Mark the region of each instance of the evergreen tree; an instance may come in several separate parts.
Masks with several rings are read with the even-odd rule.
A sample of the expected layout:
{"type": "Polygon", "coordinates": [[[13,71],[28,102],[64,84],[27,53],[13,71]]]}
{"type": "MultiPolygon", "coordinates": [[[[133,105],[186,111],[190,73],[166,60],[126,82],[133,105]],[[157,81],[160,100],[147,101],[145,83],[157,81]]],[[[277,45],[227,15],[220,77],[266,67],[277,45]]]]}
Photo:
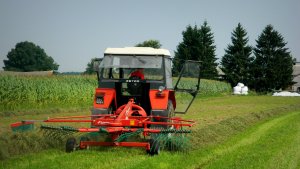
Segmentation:
{"type": "Polygon", "coordinates": [[[173,73],[177,75],[180,71],[184,60],[194,60],[201,61],[201,77],[208,79],[213,79],[217,77],[217,72],[216,68],[217,64],[216,61],[217,59],[215,53],[216,46],[215,48],[213,37],[213,33],[211,33],[211,28],[208,26],[206,20],[200,28],[200,30],[196,25],[193,27],[189,25],[186,30],[182,32],[183,38],[183,42],[179,43],[177,47],[177,51],[175,51],[175,56],[173,62],[173,73]]]}
{"type": "Polygon", "coordinates": [[[201,66],[201,77],[203,78],[210,79],[214,79],[218,77],[217,69],[215,68],[219,65],[216,62],[217,59],[215,53],[216,47],[214,44],[213,33],[211,32],[211,28],[208,26],[207,21],[205,21],[200,30],[200,53],[199,60],[202,61],[201,66]]]}
{"type": "Polygon", "coordinates": [[[179,44],[177,47],[177,51],[175,51],[175,56],[173,62],[173,70],[172,70],[174,75],[178,75],[180,72],[181,71],[184,60],[199,60],[200,52],[200,34],[198,29],[196,25],[193,27],[189,25],[190,26],[187,26],[186,30],[182,32],[183,38],[183,42],[179,43],[179,44]]]}
{"type": "Polygon", "coordinates": [[[234,86],[239,82],[246,83],[244,84],[248,85],[250,84],[251,76],[250,72],[251,66],[252,60],[253,62],[253,57],[250,56],[252,51],[251,46],[247,45],[248,41],[247,33],[240,23],[239,23],[237,27],[233,30],[231,39],[232,43],[228,45],[227,49],[225,49],[225,54],[222,59],[221,62],[221,68],[222,70],[225,74],[225,79],[233,86],[234,86]]]}
{"type": "Polygon", "coordinates": [[[16,44],[15,48],[10,51],[7,55],[8,60],[4,60],[4,65],[6,66],[2,68],[7,71],[22,71],[26,72],[31,71],[38,71],[57,70],[59,66],[59,65],[54,62],[53,58],[47,55],[43,49],[31,42],[24,41],[26,42],[20,42],[16,44]]]}
{"type": "Polygon", "coordinates": [[[288,48],[285,47],[287,43],[284,40],[283,36],[275,30],[272,25],[267,25],[261,34],[256,41],[257,45],[254,51],[255,56],[253,72],[252,73],[255,80],[253,86],[256,90],[261,92],[273,90],[283,89],[290,85],[292,81],[293,63],[293,59],[290,53],[288,48]]]}

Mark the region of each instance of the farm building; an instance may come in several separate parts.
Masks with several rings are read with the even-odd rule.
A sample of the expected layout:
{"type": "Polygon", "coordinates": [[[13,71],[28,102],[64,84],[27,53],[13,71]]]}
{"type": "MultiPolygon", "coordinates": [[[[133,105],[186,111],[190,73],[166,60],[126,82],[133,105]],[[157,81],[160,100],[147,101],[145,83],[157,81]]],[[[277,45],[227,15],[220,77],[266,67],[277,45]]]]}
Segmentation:
{"type": "Polygon", "coordinates": [[[295,91],[300,92],[300,62],[298,62],[294,65],[293,70],[293,82],[294,82],[296,83],[292,86],[292,90],[295,91]]]}
{"type": "Polygon", "coordinates": [[[221,70],[220,66],[217,66],[216,68],[217,70],[219,80],[220,79],[224,79],[225,77],[225,73],[221,70]]]}

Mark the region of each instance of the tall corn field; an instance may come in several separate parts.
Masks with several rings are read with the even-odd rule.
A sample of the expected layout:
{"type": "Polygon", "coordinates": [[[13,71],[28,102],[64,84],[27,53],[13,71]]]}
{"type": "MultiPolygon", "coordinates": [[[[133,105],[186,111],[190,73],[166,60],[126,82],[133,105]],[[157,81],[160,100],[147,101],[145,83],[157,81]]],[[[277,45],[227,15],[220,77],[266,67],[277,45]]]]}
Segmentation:
{"type": "MultiPolygon", "coordinates": [[[[227,94],[232,92],[232,89],[230,84],[226,82],[212,80],[202,79],[200,81],[200,87],[199,94],[203,96],[208,96],[222,94],[227,94]]],[[[191,78],[181,78],[180,82],[179,82],[177,87],[183,89],[196,89],[197,86],[195,85],[199,82],[196,81],[199,79],[191,78]]],[[[174,77],[173,80],[173,86],[175,86],[178,79],[179,78],[174,77]]]]}
{"type": "Polygon", "coordinates": [[[208,96],[222,94],[230,94],[232,91],[231,85],[229,83],[225,82],[211,80],[201,79],[200,84],[200,95],[204,96],[208,96]]]}
{"type": "MultiPolygon", "coordinates": [[[[97,81],[95,75],[85,76],[81,75],[67,76],[49,76],[45,77],[37,76],[23,76],[1,75],[0,78],[0,111],[21,110],[24,108],[29,109],[55,107],[92,106],[94,92],[97,85],[97,81]]],[[[228,83],[209,80],[202,79],[200,87],[200,95],[205,95],[227,94],[231,92],[231,88],[228,83]]],[[[174,83],[177,79],[173,79],[174,83]]]]}
{"type": "Polygon", "coordinates": [[[92,100],[94,92],[94,90],[97,86],[97,82],[95,76],[50,76],[46,77],[36,76],[15,76],[5,75],[0,77],[0,87],[1,85],[0,94],[0,110],[13,110],[24,107],[40,108],[47,105],[64,106],[81,105],[92,104],[92,100]]]}

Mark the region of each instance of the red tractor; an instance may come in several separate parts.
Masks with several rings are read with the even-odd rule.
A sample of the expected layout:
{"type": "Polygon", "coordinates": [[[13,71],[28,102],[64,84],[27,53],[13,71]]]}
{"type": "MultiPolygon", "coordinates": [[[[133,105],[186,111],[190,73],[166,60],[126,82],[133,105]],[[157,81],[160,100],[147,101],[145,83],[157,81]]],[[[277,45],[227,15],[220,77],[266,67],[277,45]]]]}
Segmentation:
{"type": "MultiPolygon", "coordinates": [[[[191,121],[185,121],[174,117],[175,113],[185,113],[190,106],[198,92],[200,80],[200,67],[199,62],[191,61],[185,61],[174,88],[172,81],[171,59],[169,51],[164,49],[158,49],[139,47],[128,47],[124,48],[107,48],[104,53],[104,57],[100,64],[95,64],[95,68],[98,78],[98,87],[95,92],[94,105],[92,113],[95,119],[100,116],[111,115],[117,116],[116,119],[124,120],[122,125],[116,125],[116,127],[143,128],[145,137],[150,133],[154,132],[154,129],[159,129],[158,134],[163,130],[167,133],[173,130],[173,133],[184,126],[190,126],[194,123],[191,121]],[[182,111],[173,111],[178,107],[182,111]],[[182,98],[176,100],[177,96],[182,98]],[[145,131],[149,128],[149,132],[145,131]],[[175,101],[180,100],[180,103],[175,101]]],[[[150,144],[139,144],[147,149],[150,154],[158,154],[159,147],[152,149],[150,148],[156,143],[150,138],[150,144]]],[[[124,128],[122,131],[116,133],[113,139],[117,138],[124,132],[124,128]]],[[[99,125],[92,122],[92,126],[96,127],[99,125]]],[[[112,126],[112,122],[107,122],[108,126],[112,126]]],[[[135,142],[132,146],[139,146],[135,142]]],[[[100,120],[101,125],[103,125],[103,120],[100,120]]],[[[131,146],[128,142],[126,146],[131,146]]]]}
{"type": "Polygon", "coordinates": [[[81,138],[79,144],[74,137],[68,139],[66,145],[66,151],[70,152],[76,149],[84,149],[90,146],[115,146],[138,147],[144,147],[148,153],[152,155],[157,154],[164,145],[175,145],[176,148],[180,147],[183,143],[174,144],[174,141],[185,139],[184,134],[192,132],[186,127],[191,127],[195,122],[191,120],[184,120],[179,117],[175,117],[176,113],[185,113],[195,98],[199,90],[200,78],[200,67],[199,62],[191,61],[183,61],[181,71],[174,86],[172,80],[172,71],[171,66],[172,62],[169,50],[140,47],[127,47],[123,48],[107,48],[104,53],[104,57],[94,63],[94,68],[97,73],[98,81],[98,86],[95,92],[92,114],[91,116],[80,116],[53,118],[42,121],[45,122],[86,122],[91,123],[91,127],[87,128],[60,127],[48,126],[44,125],[40,128],[61,131],[99,133],[106,134],[109,139],[100,141],[91,139],[87,137],[81,138]],[[138,141],[129,141],[132,136],[143,138],[138,141]]]}
{"type": "Polygon", "coordinates": [[[175,93],[189,93],[193,97],[185,98],[190,100],[182,101],[184,105],[180,105],[181,111],[175,113],[185,113],[193,101],[199,89],[200,79],[200,71],[199,62],[186,60],[181,71],[174,88],[172,81],[172,76],[170,52],[165,49],[158,49],[142,47],[126,47],[124,48],[108,48],[105,50],[104,57],[101,61],[101,65],[96,63],[94,66],[98,77],[98,88],[96,89],[94,101],[93,115],[118,113],[130,99],[134,99],[134,105],[138,106],[149,116],[173,117],[177,106],[175,93]],[[134,75],[137,70],[143,70],[144,78],[134,75]]]}

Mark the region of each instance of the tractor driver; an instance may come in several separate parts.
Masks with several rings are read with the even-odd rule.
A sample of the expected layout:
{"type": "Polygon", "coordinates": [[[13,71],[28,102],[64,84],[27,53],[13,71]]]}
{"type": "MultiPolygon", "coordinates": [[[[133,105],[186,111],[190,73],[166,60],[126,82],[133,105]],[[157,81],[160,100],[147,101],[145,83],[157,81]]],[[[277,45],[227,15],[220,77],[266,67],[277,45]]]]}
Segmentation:
{"type": "Polygon", "coordinates": [[[144,80],[144,68],[137,68],[135,71],[130,74],[130,77],[137,77],[142,80],[144,80]]]}

